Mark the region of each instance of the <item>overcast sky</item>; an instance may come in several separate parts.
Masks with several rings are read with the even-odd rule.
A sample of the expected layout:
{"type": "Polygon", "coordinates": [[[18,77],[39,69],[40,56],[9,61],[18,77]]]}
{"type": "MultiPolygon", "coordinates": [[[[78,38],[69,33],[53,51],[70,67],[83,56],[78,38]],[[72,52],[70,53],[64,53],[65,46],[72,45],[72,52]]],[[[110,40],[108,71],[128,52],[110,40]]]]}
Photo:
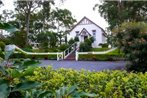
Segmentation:
{"type": "MultiPolygon", "coordinates": [[[[56,7],[57,6],[60,8],[65,8],[71,11],[73,15],[77,20],[78,21],[84,17],[85,16],[87,17],[94,22],[100,26],[104,29],[108,26],[107,22],[102,18],[98,12],[99,11],[93,11],[93,8],[96,3],[100,3],[100,0],[66,0],[63,4],[57,3],[56,7]]],[[[13,6],[13,1],[15,0],[1,0],[4,2],[5,8],[3,6],[3,9],[11,9],[11,11],[14,7],[13,6]]],[[[58,1],[60,0],[55,0],[58,1]]]]}

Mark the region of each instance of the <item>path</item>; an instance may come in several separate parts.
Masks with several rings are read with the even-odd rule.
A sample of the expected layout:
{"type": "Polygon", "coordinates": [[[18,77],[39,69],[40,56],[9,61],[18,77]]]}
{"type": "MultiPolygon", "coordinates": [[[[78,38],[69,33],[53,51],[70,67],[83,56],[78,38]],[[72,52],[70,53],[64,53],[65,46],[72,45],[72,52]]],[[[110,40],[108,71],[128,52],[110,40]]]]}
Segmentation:
{"type": "Polygon", "coordinates": [[[93,71],[98,71],[110,69],[112,70],[113,69],[124,69],[127,62],[123,61],[117,61],[113,62],[109,61],[63,61],[47,60],[40,60],[41,62],[40,66],[46,66],[50,65],[51,66],[55,69],[64,68],[70,68],[74,69],[79,70],[83,69],[93,71]]]}

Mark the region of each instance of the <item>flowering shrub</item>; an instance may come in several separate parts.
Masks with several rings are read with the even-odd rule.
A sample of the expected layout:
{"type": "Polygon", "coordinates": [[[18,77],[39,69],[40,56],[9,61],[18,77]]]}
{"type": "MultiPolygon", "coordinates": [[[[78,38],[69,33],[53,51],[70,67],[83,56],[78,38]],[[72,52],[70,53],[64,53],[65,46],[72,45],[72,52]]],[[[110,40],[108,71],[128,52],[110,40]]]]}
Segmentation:
{"type": "Polygon", "coordinates": [[[137,22],[139,23],[131,22],[130,23],[126,23],[122,24],[119,28],[117,28],[114,30],[116,39],[116,43],[119,48],[121,48],[121,49],[126,55],[126,56],[131,63],[128,67],[128,69],[137,71],[141,71],[143,72],[147,71],[147,24],[143,22],[137,22]]]}

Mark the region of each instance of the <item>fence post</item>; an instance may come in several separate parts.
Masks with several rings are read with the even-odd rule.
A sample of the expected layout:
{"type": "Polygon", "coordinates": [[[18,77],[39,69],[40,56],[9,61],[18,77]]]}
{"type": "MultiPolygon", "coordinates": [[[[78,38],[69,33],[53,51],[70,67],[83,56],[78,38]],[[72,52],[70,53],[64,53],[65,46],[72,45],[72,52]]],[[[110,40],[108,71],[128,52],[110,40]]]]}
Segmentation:
{"type": "Polygon", "coordinates": [[[78,61],[78,52],[76,50],[76,61],[78,61]]]}
{"type": "Polygon", "coordinates": [[[57,61],[62,60],[63,60],[63,53],[62,52],[58,53],[60,52],[57,52],[57,61]]]}

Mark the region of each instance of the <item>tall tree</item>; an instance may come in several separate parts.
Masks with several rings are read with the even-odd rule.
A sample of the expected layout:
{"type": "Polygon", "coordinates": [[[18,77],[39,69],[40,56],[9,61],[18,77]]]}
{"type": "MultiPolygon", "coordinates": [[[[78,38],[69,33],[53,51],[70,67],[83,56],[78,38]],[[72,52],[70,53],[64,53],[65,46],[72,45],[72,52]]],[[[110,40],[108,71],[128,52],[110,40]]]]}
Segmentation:
{"type": "Polygon", "coordinates": [[[72,16],[72,14],[69,10],[65,9],[61,9],[55,8],[57,9],[52,12],[52,16],[56,25],[56,31],[57,29],[56,33],[57,31],[59,38],[59,42],[61,46],[61,44],[63,35],[67,35],[65,34],[67,29],[68,31],[73,25],[76,21],[72,16]]]}
{"type": "Polygon", "coordinates": [[[41,6],[41,1],[39,0],[31,0],[21,1],[17,0],[15,3],[15,7],[16,5],[15,12],[16,10],[18,14],[23,14],[25,17],[26,33],[27,33],[26,36],[27,34],[26,44],[30,43],[29,42],[28,35],[29,37],[30,30],[30,26],[29,28],[30,24],[30,18],[31,14],[35,12],[37,9],[38,8],[41,6]]]}
{"type": "Polygon", "coordinates": [[[123,1],[117,0],[119,1],[113,1],[103,0],[103,3],[101,4],[96,4],[95,7],[96,9],[98,6],[98,10],[102,17],[104,17],[104,19],[108,22],[109,26],[109,27],[111,30],[115,27],[118,27],[121,23],[126,22],[137,21],[135,22],[142,21],[146,21],[147,19],[147,1],[125,1],[121,0],[123,1]]]}

